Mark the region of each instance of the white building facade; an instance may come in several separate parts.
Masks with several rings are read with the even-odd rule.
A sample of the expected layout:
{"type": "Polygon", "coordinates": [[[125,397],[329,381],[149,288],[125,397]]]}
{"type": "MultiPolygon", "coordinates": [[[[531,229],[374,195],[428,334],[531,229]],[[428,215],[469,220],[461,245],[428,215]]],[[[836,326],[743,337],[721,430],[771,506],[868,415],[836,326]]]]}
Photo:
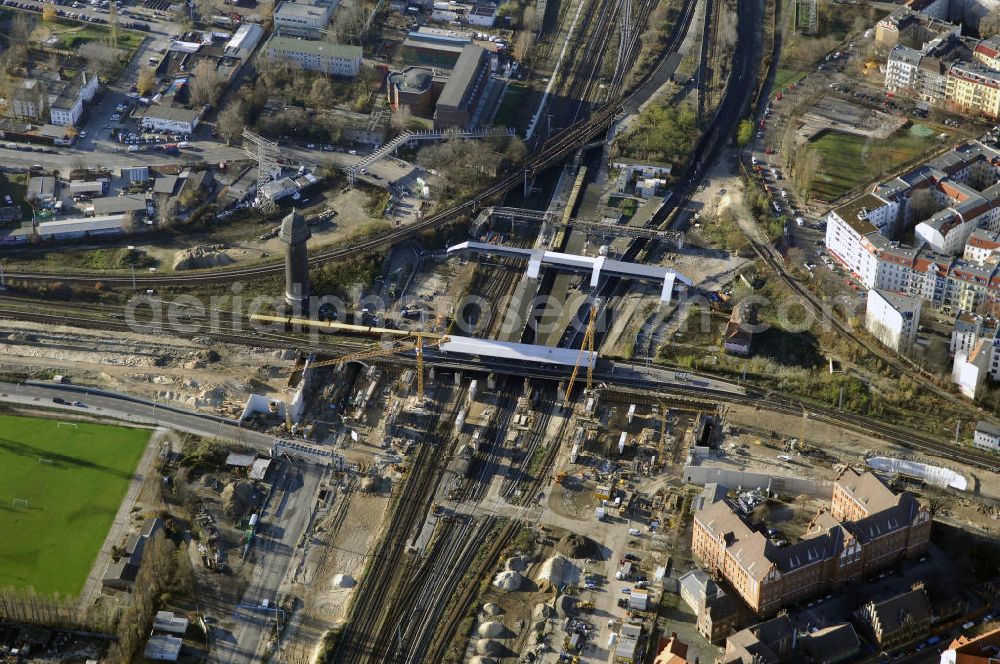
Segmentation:
{"type": "Polygon", "coordinates": [[[301,69],[320,72],[339,77],[352,78],[358,75],[363,59],[362,48],[357,46],[295,39],[274,35],[265,47],[267,57],[274,62],[286,61],[301,69]]]}
{"type": "Polygon", "coordinates": [[[973,443],[973,447],[979,449],[996,453],[1000,451],[1000,427],[987,421],[979,421],[974,434],[973,443]]]}
{"type": "Polygon", "coordinates": [[[908,353],[916,338],[920,318],[921,302],[920,298],[872,288],[868,293],[866,312],[866,329],[883,344],[900,353],[908,353]]]}

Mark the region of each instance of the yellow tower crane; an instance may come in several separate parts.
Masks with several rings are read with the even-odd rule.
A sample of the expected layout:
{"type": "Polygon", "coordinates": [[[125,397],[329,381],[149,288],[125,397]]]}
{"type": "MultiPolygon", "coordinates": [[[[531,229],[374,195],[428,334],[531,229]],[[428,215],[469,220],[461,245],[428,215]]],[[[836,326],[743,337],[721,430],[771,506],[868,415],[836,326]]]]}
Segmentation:
{"type": "MultiPolygon", "coordinates": [[[[417,378],[417,391],[419,400],[423,400],[424,396],[423,364],[424,340],[425,334],[415,333],[416,341],[411,343],[394,343],[389,346],[378,345],[364,350],[329,359],[317,361],[311,364],[309,368],[318,368],[328,366],[339,366],[352,361],[359,361],[392,355],[405,352],[415,351],[417,364],[416,372],[417,378]]],[[[433,343],[439,348],[443,344],[451,340],[448,336],[437,338],[433,343]]]]}
{"type": "Polygon", "coordinates": [[[579,372],[581,362],[585,353],[588,353],[587,370],[587,389],[589,390],[592,385],[594,362],[594,332],[597,313],[597,305],[592,305],[590,312],[590,317],[572,373],[566,389],[564,400],[564,407],[569,406],[573,387],[579,372]]]}

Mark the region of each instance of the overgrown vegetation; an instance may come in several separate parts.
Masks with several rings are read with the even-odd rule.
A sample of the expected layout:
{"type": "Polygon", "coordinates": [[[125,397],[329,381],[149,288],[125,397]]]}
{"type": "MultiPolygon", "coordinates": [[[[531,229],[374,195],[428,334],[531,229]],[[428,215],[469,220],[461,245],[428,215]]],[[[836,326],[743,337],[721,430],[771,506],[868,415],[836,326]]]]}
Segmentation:
{"type": "Polygon", "coordinates": [[[641,114],[635,125],[615,141],[613,149],[617,157],[654,161],[665,163],[683,163],[689,155],[698,137],[697,117],[695,111],[687,106],[676,107],[657,104],[650,104],[641,114]]]}
{"type": "Polygon", "coordinates": [[[470,140],[454,139],[424,147],[417,153],[416,162],[425,168],[436,169],[445,179],[444,191],[440,192],[439,198],[442,205],[469,195],[489,185],[506,167],[523,159],[527,152],[526,148],[519,138],[512,137],[483,140],[470,140]]]}
{"type": "Polygon", "coordinates": [[[187,595],[194,589],[194,575],[189,556],[184,548],[179,548],[161,532],[157,531],[146,545],[143,556],[143,563],[138,572],[130,603],[120,617],[116,640],[109,649],[106,661],[112,664],[127,664],[135,658],[148,637],[154,615],[159,607],[171,601],[173,595],[187,595]]]}
{"type": "Polygon", "coordinates": [[[724,250],[746,255],[750,248],[747,239],[739,227],[732,210],[728,208],[716,217],[701,216],[702,234],[715,246],[724,250]]]}
{"type": "Polygon", "coordinates": [[[330,295],[346,298],[350,295],[352,287],[359,285],[363,286],[371,284],[380,271],[384,256],[384,252],[368,252],[351,258],[334,262],[330,262],[317,269],[311,271],[310,277],[313,291],[317,296],[330,295]]]}

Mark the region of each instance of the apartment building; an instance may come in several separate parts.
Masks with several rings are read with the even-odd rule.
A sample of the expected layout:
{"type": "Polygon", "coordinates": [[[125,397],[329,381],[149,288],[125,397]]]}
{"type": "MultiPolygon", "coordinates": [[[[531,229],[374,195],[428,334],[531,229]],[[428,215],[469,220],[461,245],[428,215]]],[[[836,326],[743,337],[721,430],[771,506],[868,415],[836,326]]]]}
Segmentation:
{"type": "Polygon", "coordinates": [[[1000,660],[1000,628],[995,628],[990,631],[971,637],[962,635],[952,640],[947,649],[941,652],[940,664],[997,664],[1000,660]]]}
{"type": "Polygon", "coordinates": [[[952,378],[963,395],[974,400],[980,393],[987,377],[1000,381],[1000,340],[996,321],[967,312],[960,312],[956,318],[952,331],[949,348],[953,356],[952,378]]]}
{"type": "Polygon", "coordinates": [[[1000,35],[995,35],[980,41],[972,51],[972,57],[977,61],[983,64],[986,68],[1000,72],[1000,35]]]}
{"type": "Polygon", "coordinates": [[[16,117],[46,122],[59,126],[75,125],[82,117],[86,104],[92,101],[98,90],[99,84],[97,75],[86,71],[81,71],[72,78],[63,80],[56,75],[25,79],[11,91],[11,114],[16,117]]]}
{"type": "Polygon", "coordinates": [[[265,46],[267,57],[272,61],[284,61],[302,69],[321,72],[338,77],[353,78],[359,73],[363,57],[362,48],[357,46],[306,40],[280,36],[272,36],[265,46]]]}
{"type": "Polygon", "coordinates": [[[998,426],[986,421],[978,421],[973,440],[973,447],[987,451],[996,452],[1000,452],[1000,426],[998,426]]]}
{"type": "Polygon", "coordinates": [[[826,247],[867,289],[883,289],[920,297],[933,307],[949,306],[970,311],[984,302],[1000,302],[1000,256],[992,255],[991,234],[1000,231],[1000,152],[978,142],[971,141],[903,174],[875,185],[871,191],[830,211],[827,216],[826,247]],[[944,209],[924,220],[913,219],[910,196],[917,190],[928,191],[944,209]],[[912,227],[917,246],[904,245],[891,238],[912,227]],[[971,258],[965,258],[968,247],[974,236],[971,258]]]}
{"type": "MultiPolygon", "coordinates": [[[[906,43],[922,50],[930,41],[961,35],[961,26],[946,21],[947,12],[928,12],[905,6],[897,9],[877,23],[875,29],[875,39],[881,45],[890,48],[900,43],[906,43]]],[[[942,3],[948,0],[937,0],[942,3]]]]}
{"type": "Polygon", "coordinates": [[[982,265],[989,261],[993,261],[1000,257],[1000,229],[996,230],[977,228],[970,234],[966,243],[962,257],[966,260],[982,265]]]}
{"type": "Polygon", "coordinates": [[[963,395],[971,399],[975,399],[981,394],[987,375],[996,378],[1000,373],[1000,338],[978,340],[968,352],[960,352],[955,355],[952,372],[952,378],[963,395]]]}
{"type": "Polygon", "coordinates": [[[856,620],[872,641],[882,650],[887,650],[914,640],[925,634],[930,626],[932,616],[931,608],[922,584],[916,585],[909,591],[880,602],[869,602],[855,612],[856,620]]]}
{"type": "Polygon", "coordinates": [[[943,100],[947,94],[948,69],[943,58],[944,53],[934,55],[925,53],[898,43],[890,52],[887,61],[885,84],[886,89],[894,93],[902,93],[932,103],[937,103],[943,100]]]}
{"type": "Polygon", "coordinates": [[[810,524],[807,533],[798,543],[779,548],[760,531],[750,526],[746,516],[737,505],[728,501],[719,501],[695,513],[692,541],[694,559],[710,573],[722,577],[750,609],[760,615],[770,615],[794,601],[828,591],[890,565],[902,558],[920,555],[926,549],[929,539],[931,519],[927,510],[910,492],[895,494],[874,474],[847,468],[836,479],[830,511],[820,511],[810,524]]]}
{"type": "Polygon", "coordinates": [[[873,289],[868,292],[865,321],[867,330],[884,345],[899,353],[907,353],[911,349],[916,337],[920,319],[921,298],[900,294],[892,291],[873,289]]]}
{"type": "Polygon", "coordinates": [[[1000,72],[989,69],[979,64],[968,62],[955,62],[948,71],[945,99],[952,107],[962,110],[985,115],[994,118],[1000,117],[1000,72]]]}

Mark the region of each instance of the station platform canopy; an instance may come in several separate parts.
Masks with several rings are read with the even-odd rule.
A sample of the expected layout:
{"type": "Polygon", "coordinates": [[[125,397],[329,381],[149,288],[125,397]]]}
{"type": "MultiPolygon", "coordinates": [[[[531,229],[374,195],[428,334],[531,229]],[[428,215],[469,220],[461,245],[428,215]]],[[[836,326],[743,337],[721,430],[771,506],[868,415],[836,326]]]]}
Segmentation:
{"type": "Polygon", "coordinates": [[[467,356],[477,356],[486,360],[501,360],[565,366],[575,366],[580,356],[580,366],[585,368],[596,361],[598,356],[596,352],[585,351],[581,358],[579,349],[562,348],[531,344],[449,335],[447,341],[441,344],[440,350],[446,353],[467,356]]]}

